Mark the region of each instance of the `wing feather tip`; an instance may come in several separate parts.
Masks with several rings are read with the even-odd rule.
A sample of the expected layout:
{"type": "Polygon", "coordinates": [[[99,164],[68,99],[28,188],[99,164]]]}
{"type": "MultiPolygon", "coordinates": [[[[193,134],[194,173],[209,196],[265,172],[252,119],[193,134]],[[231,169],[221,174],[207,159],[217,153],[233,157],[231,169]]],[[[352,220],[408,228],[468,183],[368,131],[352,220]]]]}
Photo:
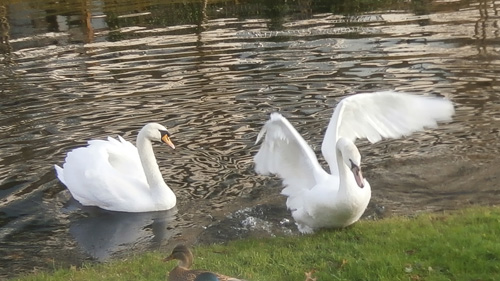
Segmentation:
{"type": "Polygon", "coordinates": [[[57,165],[54,165],[54,167],[56,171],[57,178],[63,183],[64,183],[64,172],[63,168],[57,165]]]}
{"type": "Polygon", "coordinates": [[[272,112],[270,115],[270,120],[280,119],[284,117],[278,112],[272,112]]]}
{"type": "Polygon", "coordinates": [[[262,138],[263,138],[266,133],[267,129],[265,125],[264,125],[260,131],[259,132],[256,139],[255,144],[255,145],[259,143],[262,138]]]}
{"type": "Polygon", "coordinates": [[[267,132],[268,128],[270,125],[270,124],[279,120],[280,122],[283,118],[283,117],[280,113],[276,112],[272,112],[274,113],[271,113],[269,118],[264,125],[257,136],[257,138],[255,144],[259,143],[260,141],[264,136],[267,132]]]}

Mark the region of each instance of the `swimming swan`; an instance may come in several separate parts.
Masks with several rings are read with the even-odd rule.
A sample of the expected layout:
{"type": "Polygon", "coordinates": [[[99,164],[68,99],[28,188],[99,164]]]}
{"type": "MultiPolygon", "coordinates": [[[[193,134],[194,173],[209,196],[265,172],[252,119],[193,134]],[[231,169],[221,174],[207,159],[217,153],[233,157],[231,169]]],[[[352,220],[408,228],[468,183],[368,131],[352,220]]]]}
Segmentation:
{"type": "Polygon", "coordinates": [[[258,135],[256,144],[264,137],[262,144],[254,159],[256,172],[263,175],[276,174],[283,180],[284,188],[281,193],[288,197],[286,203],[301,233],[312,233],[316,228],[331,227],[345,227],[357,221],[366,209],[371,196],[370,184],[363,178],[361,170],[361,156],[353,141],[359,138],[367,138],[372,144],[384,138],[399,138],[428,127],[437,127],[437,121],[449,121],[454,113],[454,108],[451,102],[445,99],[412,95],[387,91],[368,94],[359,94],[347,97],[340,101],[334,111],[326,131],[321,150],[330,168],[330,175],[321,167],[314,152],[286,118],[278,113],[273,113],[258,135]]]}
{"type": "Polygon", "coordinates": [[[67,186],[73,197],[83,205],[88,206],[96,206],[110,211],[133,212],[145,212],[167,210],[173,208],[176,204],[176,196],[164,181],[155,158],[152,146],[152,141],[162,142],[174,149],[174,145],[170,139],[170,134],[164,126],[156,123],[149,123],[140,130],[136,140],[137,148],[132,144],[119,136],[117,140],[108,136],[107,140],[92,140],[88,142],[88,146],[75,149],[68,153],[63,168],[55,164],[57,176],[62,183],[67,186]]]}

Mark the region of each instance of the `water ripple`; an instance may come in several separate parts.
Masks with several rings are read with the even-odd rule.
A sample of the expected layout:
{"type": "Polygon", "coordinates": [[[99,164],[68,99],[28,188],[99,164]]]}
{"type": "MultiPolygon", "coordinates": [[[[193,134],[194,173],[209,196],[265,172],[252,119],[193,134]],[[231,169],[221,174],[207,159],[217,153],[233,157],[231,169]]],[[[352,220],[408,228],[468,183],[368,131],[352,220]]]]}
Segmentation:
{"type": "MultiPolygon", "coordinates": [[[[498,123],[500,119],[498,69],[500,59],[497,9],[495,5],[481,6],[476,1],[449,3],[430,7],[427,14],[417,14],[408,9],[344,16],[322,11],[310,15],[301,13],[283,19],[280,26],[259,14],[236,15],[210,7],[197,23],[182,15],[176,24],[165,24],[166,16],[154,18],[168,7],[128,9],[125,4],[115,4],[113,17],[104,13],[99,5],[90,7],[93,32],[89,31],[82,17],[77,26],[54,32],[22,22],[15,28],[28,34],[12,34],[10,53],[2,53],[6,62],[1,64],[0,139],[0,244],[18,245],[17,235],[54,251],[53,247],[44,244],[39,231],[27,232],[42,225],[54,233],[56,242],[75,247],[67,231],[69,222],[79,221],[85,212],[69,203],[69,193],[56,181],[53,164],[62,164],[67,151],[85,144],[87,140],[119,135],[134,142],[137,132],[144,123],[155,121],[168,126],[177,149],[173,151],[159,145],[154,147],[162,173],[178,197],[181,210],[165,229],[189,229],[207,223],[206,214],[219,211],[223,213],[254,193],[279,186],[279,181],[256,176],[253,170],[252,158],[257,148],[254,144],[257,133],[271,112],[281,111],[319,154],[322,137],[334,106],[342,97],[356,93],[391,89],[429,95],[435,93],[450,98],[455,104],[457,111],[454,121],[431,131],[400,140],[383,141],[375,145],[358,142],[368,171],[392,161],[451,154],[478,164],[490,161],[500,152],[498,123]],[[203,206],[193,212],[192,205],[203,206]]],[[[387,200],[374,190],[374,200],[387,200]]],[[[421,196],[433,197],[423,191],[421,196]]]]}

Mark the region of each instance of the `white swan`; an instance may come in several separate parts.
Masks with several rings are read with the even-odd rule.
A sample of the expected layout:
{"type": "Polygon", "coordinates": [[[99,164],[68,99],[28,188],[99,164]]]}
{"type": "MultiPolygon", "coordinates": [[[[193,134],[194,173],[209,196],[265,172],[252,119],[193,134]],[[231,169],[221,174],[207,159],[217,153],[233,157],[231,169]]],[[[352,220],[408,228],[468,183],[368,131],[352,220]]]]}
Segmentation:
{"type": "Polygon", "coordinates": [[[345,227],[357,221],[366,209],[371,196],[370,184],[363,178],[361,171],[361,156],[354,142],[357,138],[367,138],[372,144],[384,138],[398,138],[428,127],[436,127],[438,121],[449,121],[454,112],[453,104],[446,99],[418,96],[387,91],[369,94],[359,94],[348,97],[339,102],[329,123],[322,145],[322,153],[330,168],[330,175],[321,167],[313,151],[288,120],[278,113],[273,113],[260,132],[256,144],[265,136],[263,143],[254,158],[256,172],[260,174],[276,174],[283,179],[284,188],[281,193],[288,197],[286,203],[301,233],[312,233],[316,228],[331,227],[345,227]]]}
{"type": "Polygon", "coordinates": [[[152,141],[164,142],[171,147],[176,148],[170,139],[170,134],[164,126],[156,123],[149,123],[140,130],[136,140],[137,148],[132,144],[119,136],[117,140],[108,136],[107,140],[92,140],[88,142],[88,146],[75,149],[68,153],[63,168],[54,165],[59,179],[69,190],[75,199],[85,206],[96,206],[110,211],[133,212],[145,212],[167,210],[173,208],[176,204],[176,196],[164,181],[155,158],[152,146],[152,141]]]}

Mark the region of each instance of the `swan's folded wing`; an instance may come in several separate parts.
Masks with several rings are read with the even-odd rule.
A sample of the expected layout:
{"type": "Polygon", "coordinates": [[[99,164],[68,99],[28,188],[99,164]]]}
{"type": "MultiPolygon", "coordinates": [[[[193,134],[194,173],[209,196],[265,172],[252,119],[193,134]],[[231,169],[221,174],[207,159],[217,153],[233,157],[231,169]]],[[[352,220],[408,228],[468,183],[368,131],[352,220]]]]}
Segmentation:
{"type": "Polygon", "coordinates": [[[125,140],[119,135],[117,140],[108,136],[108,144],[106,147],[106,151],[108,155],[108,160],[110,165],[116,170],[124,176],[133,179],[137,179],[143,182],[146,182],[146,177],[141,162],[137,148],[131,143],[125,140]]]}
{"type": "Polygon", "coordinates": [[[289,122],[288,120],[278,113],[273,113],[262,129],[258,136],[257,143],[264,137],[263,143],[254,158],[256,172],[260,174],[276,174],[283,179],[284,184],[286,187],[282,193],[289,196],[293,195],[302,190],[311,188],[316,184],[320,177],[326,174],[319,164],[313,151],[306,142],[289,122]]]}
{"type": "Polygon", "coordinates": [[[103,140],[93,140],[88,142],[89,146],[76,149],[68,153],[64,166],[64,172],[65,184],[68,188],[75,199],[84,205],[93,206],[99,206],[105,209],[109,209],[109,206],[118,206],[127,204],[127,202],[134,202],[134,199],[141,198],[147,190],[147,183],[143,170],[140,166],[140,159],[134,146],[122,139],[118,140],[110,138],[107,141],[103,140]]]}

